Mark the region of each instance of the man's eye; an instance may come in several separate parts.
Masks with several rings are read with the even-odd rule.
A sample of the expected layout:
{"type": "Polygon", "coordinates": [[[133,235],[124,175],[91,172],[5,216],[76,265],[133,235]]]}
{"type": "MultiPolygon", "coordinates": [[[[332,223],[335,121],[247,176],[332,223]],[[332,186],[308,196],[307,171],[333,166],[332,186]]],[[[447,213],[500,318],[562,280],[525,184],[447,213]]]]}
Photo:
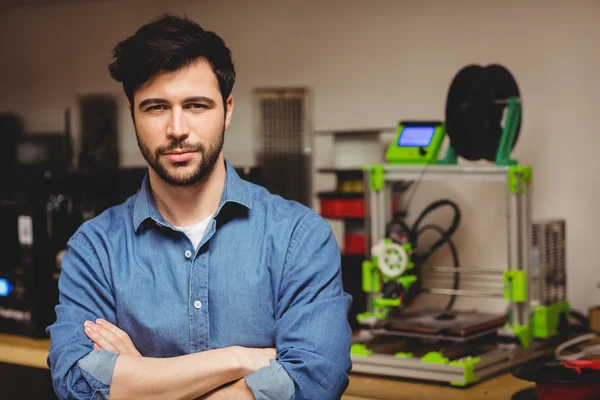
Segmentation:
{"type": "Polygon", "coordinates": [[[147,108],[147,111],[159,111],[165,108],[165,106],[163,105],[154,105],[147,108]]]}
{"type": "Polygon", "coordinates": [[[198,110],[206,108],[205,104],[193,103],[188,105],[188,108],[195,110],[198,110]]]}

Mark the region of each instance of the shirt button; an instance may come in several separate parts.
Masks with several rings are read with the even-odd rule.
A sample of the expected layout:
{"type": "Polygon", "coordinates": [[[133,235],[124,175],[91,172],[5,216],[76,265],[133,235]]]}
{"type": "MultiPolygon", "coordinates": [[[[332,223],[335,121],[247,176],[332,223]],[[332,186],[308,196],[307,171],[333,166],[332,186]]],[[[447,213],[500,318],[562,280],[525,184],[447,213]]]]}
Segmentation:
{"type": "Polygon", "coordinates": [[[192,252],[190,250],[186,250],[184,254],[187,259],[188,257],[188,259],[192,256],[192,252]]]}
{"type": "Polygon", "coordinates": [[[200,309],[202,305],[201,301],[197,300],[193,303],[193,304],[196,309],[200,309]]]}

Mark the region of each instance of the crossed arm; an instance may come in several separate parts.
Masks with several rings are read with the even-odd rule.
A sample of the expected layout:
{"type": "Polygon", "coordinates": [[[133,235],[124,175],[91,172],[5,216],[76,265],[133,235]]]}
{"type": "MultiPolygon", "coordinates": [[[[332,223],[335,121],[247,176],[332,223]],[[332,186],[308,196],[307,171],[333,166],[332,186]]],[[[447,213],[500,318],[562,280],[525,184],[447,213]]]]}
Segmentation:
{"type": "Polygon", "coordinates": [[[230,398],[254,400],[254,396],[242,377],[269,364],[269,360],[275,357],[275,349],[253,349],[236,346],[167,359],[144,358],[135,347],[128,334],[109,322],[98,318],[95,323],[87,320],[84,325],[85,334],[93,341],[95,350],[103,349],[112,353],[118,354],[110,387],[111,399],[134,398],[141,396],[145,398],[164,398],[168,394],[169,398],[197,398],[214,400],[230,398]]]}

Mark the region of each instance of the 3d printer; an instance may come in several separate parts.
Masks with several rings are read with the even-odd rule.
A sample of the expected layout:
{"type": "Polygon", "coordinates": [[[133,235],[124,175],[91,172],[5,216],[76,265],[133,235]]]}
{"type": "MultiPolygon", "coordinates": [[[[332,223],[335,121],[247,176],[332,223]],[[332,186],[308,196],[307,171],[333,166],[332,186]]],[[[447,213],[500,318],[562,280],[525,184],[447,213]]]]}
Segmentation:
{"type": "Polygon", "coordinates": [[[365,199],[369,211],[367,257],[362,269],[362,287],[368,298],[366,311],[357,316],[362,328],[351,349],[354,372],[385,375],[447,382],[457,386],[466,386],[513,366],[552,352],[552,344],[567,323],[569,311],[565,290],[565,224],[562,219],[532,222],[530,191],[532,167],[520,165],[509,157],[520,132],[521,106],[519,90],[511,74],[499,64],[483,67],[472,65],[460,71],[452,83],[448,96],[445,122],[400,122],[396,139],[387,149],[386,164],[365,166],[365,199]],[[505,270],[459,267],[457,250],[451,238],[460,223],[461,213],[457,205],[446,199],[434,202],[423,211],[411,226],[399,215],[391,215],[389,201],[394,185],[399,182],[441,181],[450,182],[456,179],[470,179],[503,183],[507,192],[507,220],[508,258],[505,270]],[[455,296],[494,297],[506,300],[508,312],[501,314],[453,311],[455,296]],[[411,301],[422,292],[452,296],[445,308],[417,311],[410,308],[411,301]],[[477,280],[496,275],[504,281],[502,291],[459,289],[460,277],[467,275],[477,280]],[[448,229],[422,222],[433,209],[446,206],[454,210],[453,220],[448,229]],[[455,267],[429,267],[426,260],[445,244],[450,247],[455,267]],[[453,288],[426,288],[421,285],[423,274],[453,274],[453,288]],[[437,231],[441,236],[429,249],[420,247],[419,236],[427,230],[437,231]],[[473,161],[483,159],[491,162],[486,165],[457,163],[458,157],[473,161]],[[449,142],[444,158],[437,158],[446,136],[449,142]]]}

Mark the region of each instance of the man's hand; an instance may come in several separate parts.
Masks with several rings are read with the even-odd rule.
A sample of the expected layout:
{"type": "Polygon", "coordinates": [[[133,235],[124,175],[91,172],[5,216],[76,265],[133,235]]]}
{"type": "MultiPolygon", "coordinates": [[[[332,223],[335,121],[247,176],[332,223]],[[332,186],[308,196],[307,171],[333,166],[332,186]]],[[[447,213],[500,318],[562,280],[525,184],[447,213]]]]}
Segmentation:
{"type": "Polygon", "coordinates": [[[97,319],[95,323],[87,320],[84,324],[84,332],[94,343],[94,349],[96,350],[103,349],[116,354],[125,355],[129,355],[141,357],[141,355],[134,346],[128,334],[106,320],[101,319],[97,319]]]}

